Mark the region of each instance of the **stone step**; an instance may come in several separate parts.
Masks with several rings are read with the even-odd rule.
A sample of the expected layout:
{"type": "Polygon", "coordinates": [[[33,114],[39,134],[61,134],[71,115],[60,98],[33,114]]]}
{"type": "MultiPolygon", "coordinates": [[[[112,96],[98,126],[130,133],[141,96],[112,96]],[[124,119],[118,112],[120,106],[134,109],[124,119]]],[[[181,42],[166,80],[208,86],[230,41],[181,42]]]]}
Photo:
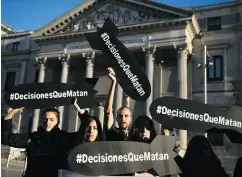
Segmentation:
{"type": "MultiPolygon", "coordinates": [[[[24,161],[12,160],[9,162],[9,168],[13,167],[16,168],[24,169],[24,161]]],[[[6,167],[7,165],[7,159],[1,159],[1,165],[2,167],[6,167]]]]}
{"type": "Polygon", "coordinates": [[[7,159],[10,151],[10,147],[3,145],[2,144],[1,151],[1,158],[3,159],[7,159]]]}

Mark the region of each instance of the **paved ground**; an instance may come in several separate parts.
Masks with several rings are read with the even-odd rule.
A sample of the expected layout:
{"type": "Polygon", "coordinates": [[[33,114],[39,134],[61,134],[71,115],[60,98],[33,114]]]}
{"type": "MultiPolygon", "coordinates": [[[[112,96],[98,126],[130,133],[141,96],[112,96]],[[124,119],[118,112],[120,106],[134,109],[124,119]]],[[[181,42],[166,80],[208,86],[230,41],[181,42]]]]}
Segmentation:
{"type": "Polygon", "coordinates": [[[1,159],[1,176],[4,177],[21,177],[22,175],[24,164],[23,162],[17,161],[13,161],[15,160],[10,161],[9,166],[10,167],[6,167],[7,161],[6,159],[1,159]]]}
{"type": "Polygon", "coordinates": [[[1,167],[1,176],[4,177],[21,177],[22,175],[22,170],[23,172],[22,168],[10,167],[6,168],[8,167],[1,167]]]}

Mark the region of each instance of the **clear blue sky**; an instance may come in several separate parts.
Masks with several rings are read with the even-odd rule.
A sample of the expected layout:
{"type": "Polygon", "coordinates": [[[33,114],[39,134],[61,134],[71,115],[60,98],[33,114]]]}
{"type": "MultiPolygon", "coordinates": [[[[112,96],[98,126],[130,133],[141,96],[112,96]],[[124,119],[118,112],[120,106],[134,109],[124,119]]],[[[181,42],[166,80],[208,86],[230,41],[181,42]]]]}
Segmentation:
{"type": "MultiPolygon", "coordinates": [[[[1,8],[2,16],[2,21],[6,23],[12,27],[17,30],[25,30],[23,31],[32,30],[36,30],[42,27],[78,5],[84,1],[82,0],[2,0],[2,10],[1,8]]],[[[227,2],[235,0],[155,0],[155,1],[169,5],[177,7],[200,6],[220,3],[227,2]]]]}

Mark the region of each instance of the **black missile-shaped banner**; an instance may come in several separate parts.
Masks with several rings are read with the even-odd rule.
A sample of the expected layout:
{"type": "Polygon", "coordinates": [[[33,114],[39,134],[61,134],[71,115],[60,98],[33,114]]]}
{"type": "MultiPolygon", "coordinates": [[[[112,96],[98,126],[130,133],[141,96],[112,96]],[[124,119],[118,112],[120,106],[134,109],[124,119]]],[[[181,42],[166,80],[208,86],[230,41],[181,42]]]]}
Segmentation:
{"type": "Polygon", "coordinates": [[[223,139],[224,137],[224,142],[225,142],[224,144],[229,147],[232,144],[242,144],[242,133],[240,133],[231,129],[222,129],[212,128],[207,131],[207,133],[212,134],[224,134],[223,139]]]}
{"type": "MultiPolygon", "coordinates": [[[[238,155],[237,149],[238,149],[239,146],[240,148],[240,144],[237,143],[233,143],[227,135],[228,134],[224,134],[223,138],[224,146],[225,146],[227,147],[226,152],[227,155],[234,156],[238,155]]],[[[241,133],[240,137],[241,136],[240,138],[242,138],[241,133]]]]}
{"type": "MultiPolygon", "coordinates": [[[[82,97],[76,97],[77,99],[77,103],[79,107],[85,109],[83,108],[88,108],[100,106],[100,104],[96,98],[92,97],[86,102],[85,101],[86,98],[82,97]]],[[[75,83],[75,85],[82,85],[83,83],[87,83],[93,86],[91,87],[94,88],[99,80],[99,78],[84,78],[86,79],[82,79],[75,83]]],[[[74,98],[73,101],[71,104],[73,104],[75,100],[74,98]]]]}
{"type": "Polygon", "coordinates": [[[73,101],[76,97],[80,107],[85,108],[96,107],[100,105],[98,101],[93,96],[98,92],[93,89],[98,79],[97,78],[91,79],[93,78],[89,78],[79,83],[74,84],[56,83],[47,82],[43,83],[33,83],[17,85],[7,92],[4,97],[5,101],[10,107],[15,108],[24,107],[27,109],[40,109],[52,107],[68,105],[73,104],[73,101]]]}
{"type": "Polygon", "coordinates": [[[125,46],[122,42],[118,40],[118,29],[115,25],[110,18],[107,18],[102,28],[97,27],[97,33],[90,33],[85,35],[90,44],[93,49],[98,50],[102,50],[103,55],[103,59],[106,61],[106,65],[113,68],[115,72],[118,82],[123,89],[126,94],[131,98],[137,101],[145,101],[150,96],[151,90],[150,82],[149,81],[141,66],[139,64],[136,58],[132,54],[125,46]]]}
{"type": "Polygon", "coordinates": [[[145,170],[154,169],[160,176],[177,174],[181,172],[179,168],[174,160],[175,154],[173,151],[176,141],[175,137],[164,136],[162,135],[158,135],[151,144],[141,143],[140,142],[122,141],[114,142],[116,141],[105,141],[89,143],[83,144],[78,146],[71,151],[68,157],[68,161],[70,168],[74,171],[83,175],[93,176],[108,175],[106,176],[122,174],[133,173],[145,170]]]}
{"type": "Polygon", "coordinates": [[[163,126],[170,127],[198,132],[205,132],[212,128],[225,129],[231,129],[238,132],[242,132],[242,128],[241,127],[242,121],[241,117],[242,113],[242,107],[234,106],[228,110],[224,110],[216,107],[199,102],[183,99],[172,97],[162,97],[164,98],[159,98],[154,101],[153,102],[150,107],[150,111],[152,118],[163,125],[163,126]]]}

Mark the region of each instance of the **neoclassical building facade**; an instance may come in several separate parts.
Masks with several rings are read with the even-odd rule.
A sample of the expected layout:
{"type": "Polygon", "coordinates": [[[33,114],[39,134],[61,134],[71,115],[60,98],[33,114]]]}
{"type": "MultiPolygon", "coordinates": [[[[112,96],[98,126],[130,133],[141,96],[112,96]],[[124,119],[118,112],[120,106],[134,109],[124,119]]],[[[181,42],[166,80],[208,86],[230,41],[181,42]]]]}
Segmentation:
{"type": "MultiPolygon", "coordinates": [[[[4,103],[3,96],[6,91],[15,85],[26,83],[41,82],[52,82],[73,83],[84,77],[90,78],[95,77],[100,78],[95,88],[99,92],[95,95],[101,103],[101,107],[89,109],[92,114],[103,120],[103,107],[106,103],[107,95],[111,82],[107,75],[108,64],[100,51],[93,50],[86,39],[84,34],[96,32],[96,27],[101,27],[106,17],[110,17],[119,29],[119,38],[134,55],[149,78],[152,89],[151,95],[146,102],[138,102],[127,97],[121,87],[117,84],[114,102],[114,113],[121,106],[126,104],[132,109],[134,119],[141,115],[150,115],[149,107],[153,100],[163,96],[172,96],[204,102],[204,71],[199,67],[203,62],[205,44],[208,51],[207,55],[212,57],[212,64],[207,70],[207,103],[223,108],[229,108],[235,101],[233,94],[235,90],[229,81],[242,79],[242,0],[226,3],[200,7],[177,8],[147,0],[86,0],[81,4],[53,21],[42,28],[35,31],[2,33],[2,113],[9,107],[4,103]]],[[[40,123],[41,110],[28,110],[22,115],[21,120],[14,118],[15,132],[23,132],[35,130],[40,123]]],[[[70,131],[77,130],[79,123],[76,110],[72,106],[59,107],[61,115],[61,128],[70,131]]],[[[178,133],[184,147],[195,133],[182,130],[178,133]]],[[[223,157],[221,147],[224,147],[222,136],[210,136],[215,145],[220,147],[219,151],[223,157]]],[[[161,132],[161,126],[156,122],[156,131],[161,132]]],[[[225,163],[230,165],[225,168],[231,172],[232,168],[231,163],[225,163]]],[[[237,154],[242,153],[238,146],[237,154]]],[[[229,160],[234,161],[234,155],[229,160]]]]}

